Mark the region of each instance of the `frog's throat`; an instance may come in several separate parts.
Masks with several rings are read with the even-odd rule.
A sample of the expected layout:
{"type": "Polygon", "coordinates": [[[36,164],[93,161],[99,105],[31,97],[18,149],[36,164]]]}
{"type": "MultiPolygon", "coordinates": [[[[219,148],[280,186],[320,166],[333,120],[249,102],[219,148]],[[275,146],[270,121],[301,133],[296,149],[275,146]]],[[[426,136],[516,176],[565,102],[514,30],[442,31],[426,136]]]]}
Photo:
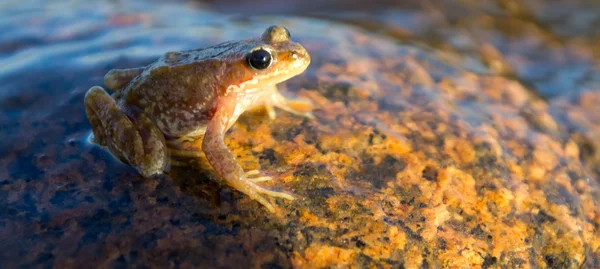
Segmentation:
{"type": "Polygon", "coordinates": [[[261,74],[260,76],[256,76],[252,79],[241,83],[236,85],[232,85],[228,86],[226,92],[235,94],[252,93],[268,87],[273,86],[277,84],[287,80],[304,72],[306,67],[298,68],[292,71],[288,70],[283,70],[281,71],[277,70],[268,74],[261,74]]]}

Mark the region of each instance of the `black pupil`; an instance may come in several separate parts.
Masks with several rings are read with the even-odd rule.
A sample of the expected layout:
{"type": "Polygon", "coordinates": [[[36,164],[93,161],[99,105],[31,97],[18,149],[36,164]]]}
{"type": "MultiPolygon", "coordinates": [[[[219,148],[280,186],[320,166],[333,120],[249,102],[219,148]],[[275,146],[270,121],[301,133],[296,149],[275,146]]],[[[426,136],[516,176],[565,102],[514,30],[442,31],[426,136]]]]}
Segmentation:
{"type": "Polygon", "coordinates": [[[260,70],[262,70],[268,67],[271,63],[271,54],[267,51],[263,49],[259,49],[252,52],[248,55],[248,62],[251,67],[260,70]]]}

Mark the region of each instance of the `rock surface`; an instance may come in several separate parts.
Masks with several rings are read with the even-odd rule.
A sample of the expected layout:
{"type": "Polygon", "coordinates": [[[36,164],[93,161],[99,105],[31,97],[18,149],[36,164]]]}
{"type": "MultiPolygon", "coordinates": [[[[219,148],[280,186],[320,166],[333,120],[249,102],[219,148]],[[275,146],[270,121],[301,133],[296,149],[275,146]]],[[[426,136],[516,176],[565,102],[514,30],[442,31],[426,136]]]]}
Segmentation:
{"type": "MultiPolygon", "coordinates": [[[[317,19],[270,17],[242,20],[194,9],[130,4],[123,7],[80,6],[71,18],[57,11],[14,18],[2,25],[26,25],[29,30],[0,45],[0,81],[6,90],[0,94],[0,137],[0,241],[0,259],[7,268],[26,266],[68,268],[138,266],[142,267],[263,268],[316,268],[341,266],[397,268],[595,268],[600,266],[600,152],[600,89],[589,83],[582,89],[567,89],[551,98],[489,66],[481,58],[466,54],[459,65],[450,50],[404,42],[362,28],[317,19]],[[244,114],[226,137],[226,142],[245,170],[259,169],[277,179],[262,185],[292,193],[298,197],[295,201],[273,200],[279,211],[270,215],[259,204],[221,184],[204,160],[193,160],[193,168],[174,168],[165,175],[145,180],[102,149],[87,142],[90,129],[83,107],[83,95],[90,86],[100,84],[107,69],[144,65],[165,51],[205,46],[230,39],[255,35],[271,23],[288,26],[294,38],[306,47],[314,60],[306,73],[285,83],[286,93],[310,100],[318,106],[313,121],[280,111],[274,122],[260,112],[244,114]]],[[[593,64],[586,71],[598,76],[593,64]]]]}

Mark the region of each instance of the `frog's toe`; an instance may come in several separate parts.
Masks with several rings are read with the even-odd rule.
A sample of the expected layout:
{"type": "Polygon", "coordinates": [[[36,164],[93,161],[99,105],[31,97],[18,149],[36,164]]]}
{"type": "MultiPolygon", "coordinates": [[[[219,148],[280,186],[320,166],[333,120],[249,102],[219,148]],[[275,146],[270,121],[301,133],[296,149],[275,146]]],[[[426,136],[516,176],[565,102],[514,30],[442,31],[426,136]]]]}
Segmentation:
{"type": "Polygon", "coordinates": [[[295,115],[296,115],[300,116],[305,117],[312,120],[313,119],[315,118],[312,112],[305,112],[299,111],[292,109],[288,109],[284,107],[279,107],[282,109],[286,111],[295,115]]]}
{"type": "Polygon", "coordinates": [[[272,180],[272,177],[268,176],[260,176],[262,177],[251,178],[247,178],[250,180],[254,182],[261,182],[268,181],[272,180]]]}
{"type": "Polygon", "coordinates": [[[314,106],[311,102],[302,100],[279,99],[278,99],[276,103],[274,104],[276,107],[293,114],[300,116],[306,117],[310,119],[315,119],[311,111],[314,110],[314,106]]]}
{"type": "Polygon", "coordinates": [[[315,109],[315,107],[312,102],[305,100],[290,100],[288,99],[286,103],[287,103],[287,106],[294,110],[301,112],[309,112],[315,109]]]}
{"type": "Polygon", "coordinates": [[[270,176],[258,176],[260,175],[260,171],[258,170],[251,170],[246,172],[246,179],[256,183],[257,182],[261,182],[268,181],[274,179],[270,176]]]}
{"type": "Polygon", "coordinates": [[[262,196],[259,194],[254,194],[256,195],[251,195],[250,198],[258,202],[265,207],[268,211],[272,213],[275,212],[275,209],[273,205],[267,200],[262,196]]]}
{"type": "Polygon", "coordinates": [[[265,188],[259,187],[260,188],[259,192],[266,195],[277,198],[281,198],[289,200],[293,200],[296,198],[290,194],[284,192],[274,191],[270,190],[265,188]]]}
{"type": "MultiPolygon", "coordinates": [[[[252,179],[247,177],[243,179],[244,182],[242,186],[235,187],[240,191],[248,195],[251,199],[255,200],[267,208],[270,212],[274,212],[274,208],[272,204],[267,200],[266,196],[277,198],[281,198],[289,200],[294,200],[293,196],[289,194],[284,192],[274,191],[267,189],[256,184],[254,179],[259,179],[264,177],[260,177],[252,179]]],[[[250,174],[256,175],[256,173],[253,169],[250,174]]]]}
{"type": "Polygon", "coordinates": [[[246,176],[256,176],[260,174],[260,170],[254,169],[255,170],[250,170],[246,172],[246,176]]]}
{"type": "Polygon", "coordinates": [[[294,197],[288,193],[269,190],[254,184],[252,186],[253,193],[249,195],[251,199],[255,200],[267,208],[270,212],[274,212],[275,211],[274,206],[262,195],[266,195],[271,197],[287,199],[288,200],[294,200],[294,197]]]}
{"type": "Polygon", "coordinates": [[[269,104],[268,103],[265,107],[266,110],[268,115],[271,120],[275,120],[276,118],[276,112],[273,106],[269,104]]]}
{"type": "Polygon", "coordinates": [[[312,120],[315,119],[314,114],[313,116],[312,112],[302,112],[300,113],[295,114],[301,116],[302,116],[312,120]]]}

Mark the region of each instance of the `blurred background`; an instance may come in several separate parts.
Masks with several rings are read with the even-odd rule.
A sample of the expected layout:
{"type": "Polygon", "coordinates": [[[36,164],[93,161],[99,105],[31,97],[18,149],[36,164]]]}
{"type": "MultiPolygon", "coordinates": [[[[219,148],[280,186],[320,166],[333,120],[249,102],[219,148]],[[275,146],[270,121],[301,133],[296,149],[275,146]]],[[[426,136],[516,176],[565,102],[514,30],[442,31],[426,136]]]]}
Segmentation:
{"type": "Polygon", "coordinates": [[[475,71],[487,70],[499,74],[515,78],[528,85],[542,96],[551,97],[584,88],[598,86],[598,73],[591,71],[596,68],[600,52],[597,45],[599,38],[599,2],[591,0],[566,1],[519,1],[515,0],[465,1],[336,1],[330,0],[308,1],[153,1],[27,1],[27,5],[20,1],[6,0],[0,4],[3,11],[2,34],[0,38],[1,59],[6,59],[21,49],[62,38],[78,38],[77,34],[89,36],[100,31],[102,27],[115,27],[139,23],[151,24],[153,16],[167,17],[167,21],[200,25],[215,25],[227,20],[240,20],[267,15],[278,16],[299,16],[307,18],[317,18],[351,25],[404,42],[442,51],[448,59],[475,71]],[[101,13],[113,17],[111,25],[101,26],[96,20],[101,13]],[[183,10],[201,11],[204,16],[176,17],[183,10]]]}

